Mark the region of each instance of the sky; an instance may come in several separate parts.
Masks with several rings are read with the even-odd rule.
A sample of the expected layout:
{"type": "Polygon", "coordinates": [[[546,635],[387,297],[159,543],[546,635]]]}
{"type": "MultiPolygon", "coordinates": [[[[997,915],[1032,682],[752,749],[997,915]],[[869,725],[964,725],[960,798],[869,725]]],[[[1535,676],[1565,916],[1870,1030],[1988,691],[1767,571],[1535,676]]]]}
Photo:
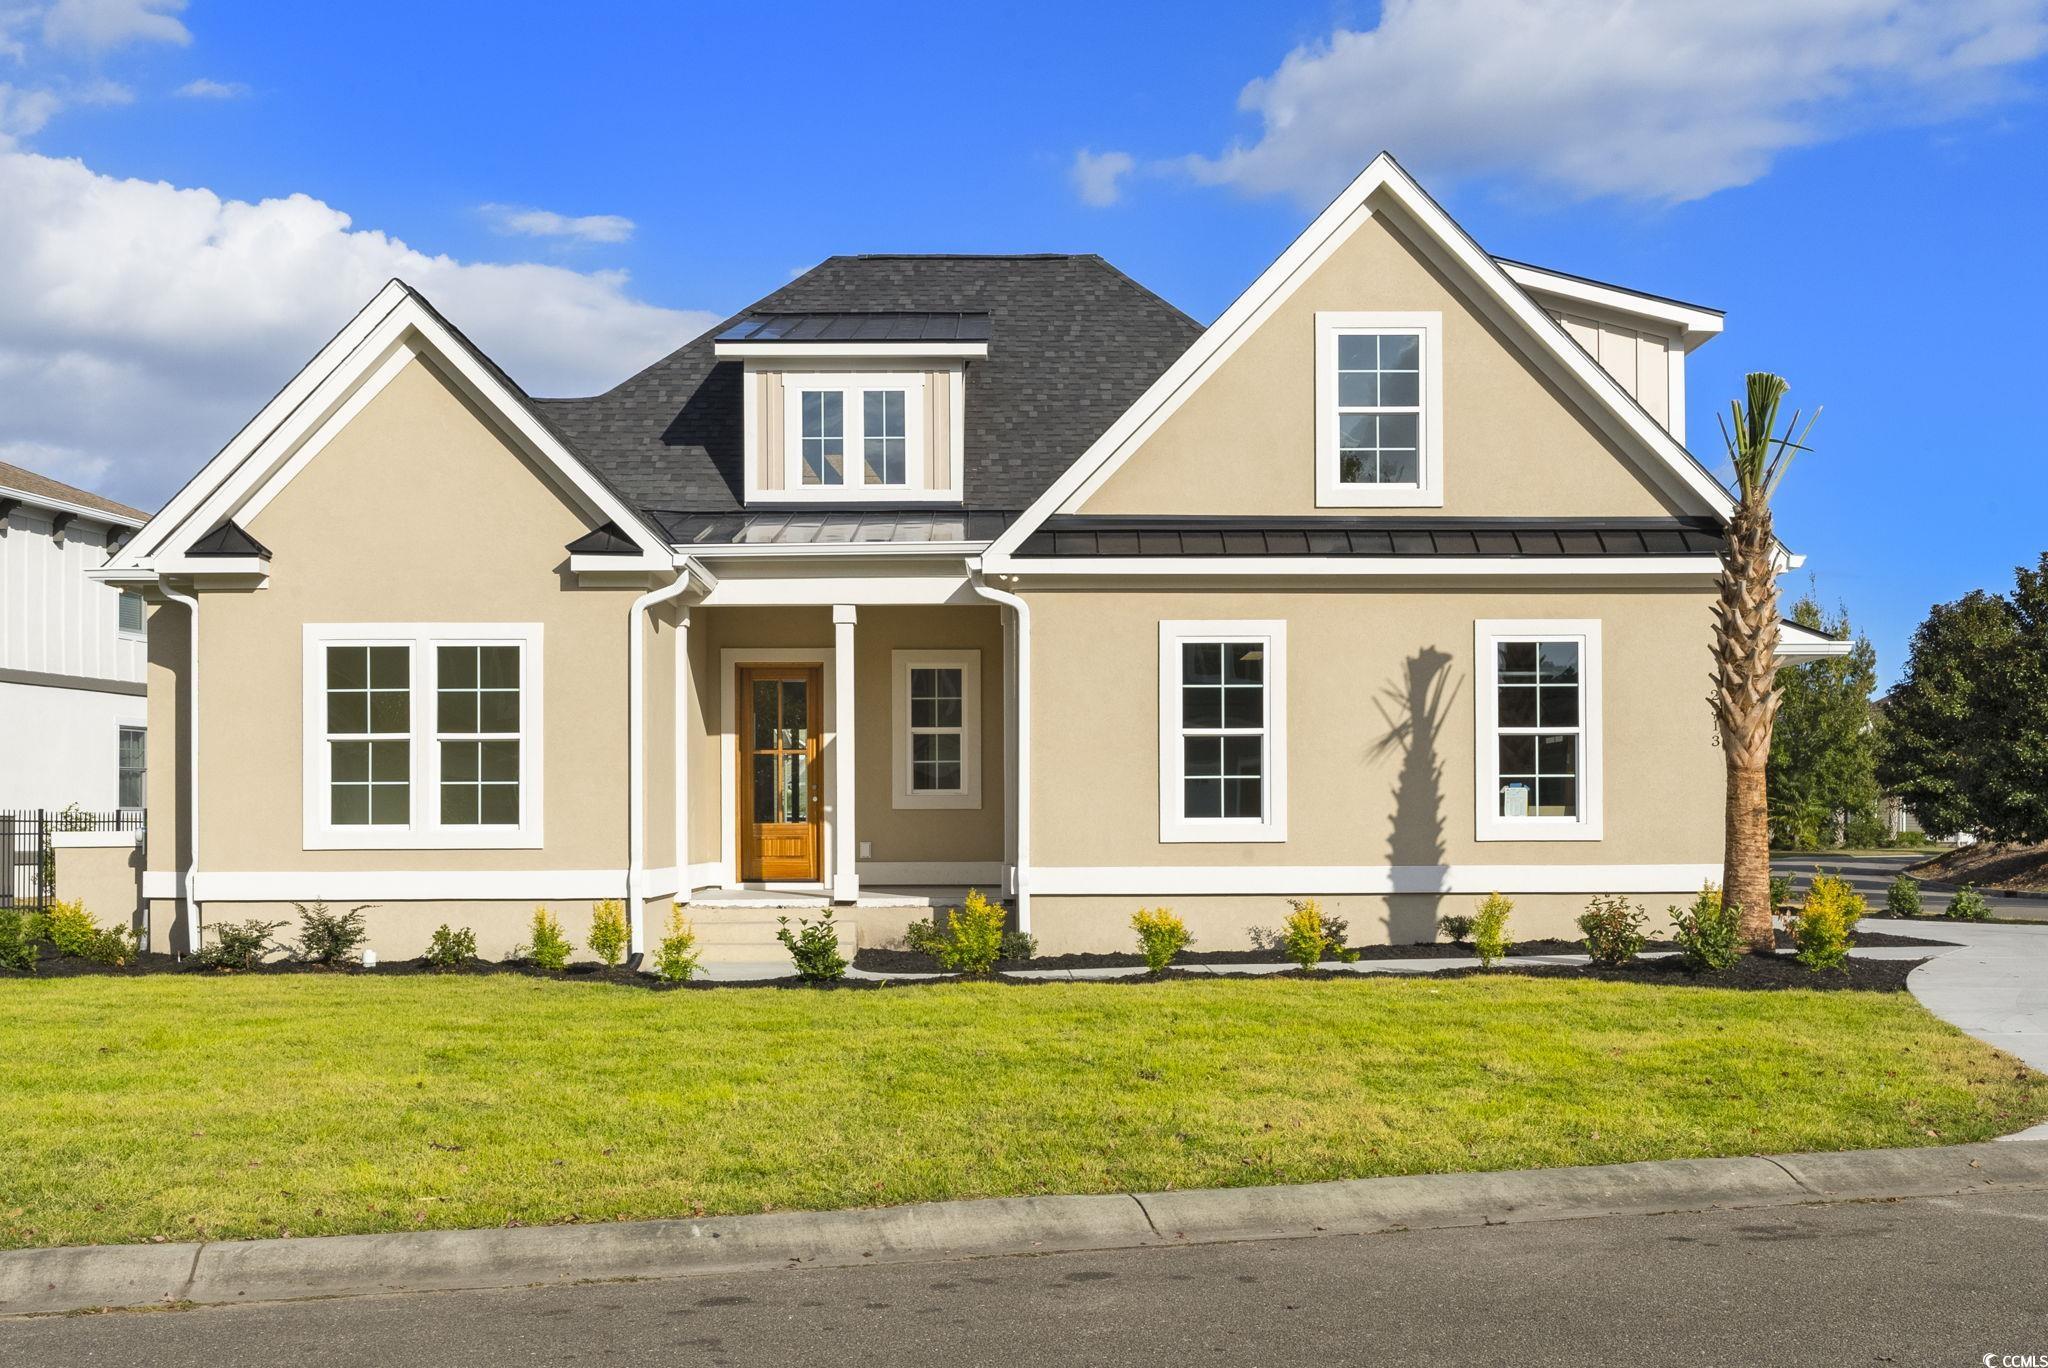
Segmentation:
{"type": "Polygon", "coordinates": [[[1384,4],[1011,4],[385,3],[309,6],[205,0],[0,0],[0,458],[152,509],[166,499],[392,274],[419,287],[536,395],[599,392],[832,253],[860,251],[1096,251],[1203,322],[1215,318],[1377,150],[1392,150],[1489,251],[1727,310],[1727,330],[1690,360],[1688,445],[1725,470],[1716,415],[1752,368],[1786,374],[1796,404],[1825,411],[1780,494],[1779,527],[1820,594],[1873,639],[1888,683],[1928,605],[1991,586],[2048,550],[2048,440],[2036,415],[2047,366],[2048,0],[1389,0],[1384,4]]]}

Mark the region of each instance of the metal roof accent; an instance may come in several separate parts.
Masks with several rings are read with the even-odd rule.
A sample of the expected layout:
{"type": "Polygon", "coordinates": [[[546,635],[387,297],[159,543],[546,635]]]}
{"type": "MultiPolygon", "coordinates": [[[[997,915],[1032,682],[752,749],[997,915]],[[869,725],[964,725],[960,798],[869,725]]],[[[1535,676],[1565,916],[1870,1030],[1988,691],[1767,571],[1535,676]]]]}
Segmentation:
{"type": "Polygon", "coordinates": [[[1022,543],[1019,557],[1287,557],[1636,557],[1713,555],[1724,541],[1712,518],[1626,519],[1563,519],[1359,517],[1242,518],[1240,517],[1055,515],[1022,543]]]}
{"type": "Polygon", "coordinates": [[[220,524],[193,542],[185,553],[192,557],[254,557],[268,558],[272,553],[234,521],[230,520],[220,524]]]}
{"type": "Polygon", "coordinates": [[[883,311],[877,312],[834,311],[830,312],[751,312],[715,336],[715,342],[835,343],[840,342],[989,342],[990,320],[988,313],[883,311]]]}
{"type": "Polygon", "coordinates": [[[681,551],[770,547],[894,544],[904,545],[992,542],[1016,515],[1014,511],[935,510],[927,506],[900,509],[879,508],[829,512],[807,504],[799,509],[753,510],[745,513],[715,514],[655,511],[650,514],[681,551]]]}
{"type": "Polygon", "coordinates": [[[636,555],[641,548],[614,522],[609,520],[567,544],[565,548],[571,555],[636,555]]]}

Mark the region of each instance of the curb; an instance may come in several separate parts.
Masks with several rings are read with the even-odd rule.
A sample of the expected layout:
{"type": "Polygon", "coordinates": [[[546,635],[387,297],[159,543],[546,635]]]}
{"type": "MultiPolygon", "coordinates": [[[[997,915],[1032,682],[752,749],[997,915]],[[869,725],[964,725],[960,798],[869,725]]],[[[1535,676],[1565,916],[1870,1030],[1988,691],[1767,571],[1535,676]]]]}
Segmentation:
{"type": "Polygon", "coordinates": [[[810,1266],[837,1266],[1401,1231],[1737,1208],[1958,1195],[1991,1187],[2048,1188],[2048,1142],[1990,1142],[1959,1146],[1820,1154],[1660,1161],[1574,1168],[1380,1178],[1293,1186],[1114,1195],[992,1199],[837,1212],[795,1212],[690,1220],[154,1245],[78,1247],[0,1252],[0,1316],[184,1303],[221,1304],[711,1275],[810,1266]]]}

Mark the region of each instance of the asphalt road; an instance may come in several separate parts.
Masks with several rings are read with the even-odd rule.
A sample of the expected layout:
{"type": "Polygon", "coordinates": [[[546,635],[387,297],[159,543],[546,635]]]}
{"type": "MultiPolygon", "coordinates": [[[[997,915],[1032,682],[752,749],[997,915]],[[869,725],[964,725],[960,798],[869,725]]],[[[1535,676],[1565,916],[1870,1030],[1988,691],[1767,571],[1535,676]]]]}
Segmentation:
{"type": "MultiPolygon", "coordinates": [[[[1772,867],[1774,874],[1791,874],[1796,880],[1795,889],[1803,889],[1816,869],[1839,874],[1867,899],[1873,913],[1883,915],[1885,890],[1901,870],[1927,857],[1927,851],[1895,854],[1847,856],[1803,856],[1773,858],[1772,867]]],[[[2048,896],[2008,896],[1994,892],[1986,892],[1990,910],[1993,917],[2048,921],[2048,896]]],[[[1946,910],[1953,891],[1950,887],[1922,884],[1923,915],[1937,915],[1946,910]]]]}
{"type": "Polygon", "coordinates": [[[1616,1218],[1236,1245],[799,1271],[527,1291],[437,1294],[0,1322],[0,1364],[12,1365],[290,1365],[294,1368],[632,1363],[638,1365],[1111,1365],[1427,1363],[1540,1365],[1633,1364],[1983,1364],[1985,1355],[2048,1355],[2048,1191],[1659,1217],[1616,1218]]]}

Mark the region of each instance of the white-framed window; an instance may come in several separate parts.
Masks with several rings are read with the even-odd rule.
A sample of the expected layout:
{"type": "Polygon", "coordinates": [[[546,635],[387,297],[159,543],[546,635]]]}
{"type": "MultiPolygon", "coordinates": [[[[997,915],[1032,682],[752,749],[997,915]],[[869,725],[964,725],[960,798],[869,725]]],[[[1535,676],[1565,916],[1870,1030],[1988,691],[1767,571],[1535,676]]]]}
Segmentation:
{"type": "Polygon", "coordinates": [[[923,373],[856,372],[852,373],[788,373],[783,379],[784,495],[883,498],[922,496],[925,482],[923,421],[927,378],[923,373]]]}
{"type": "Polygon", "coordinates": [[[117,616],[118,631],[123,635],[138,637],[146,635],[146,603],[141,593],[125,589],[119,593],[117,616]]]}
{"type": "Polygon", "coordinates": [[[1286,624],[1281,621],[1189,621],[1160,622],[1160,839],[1164,842],[1285,841],[1287,785],[1286,714],[1286,624]]]}
{"type": "Polygon", "coordinates": [[[1597,840],[1602,834],[1601,625],[1597,620],[1481,620],[1475,624],[1476,794],[1476,838],[1482,840],[1597,840]]]}
{"type": "Polygon", "coordinates": [[[968,650],[896,650],[892,652],[892,712],[894,719],[892,752],[893,806],[897,808],[981,808],[981,708],[980,651],[968,650]]]}
{"type": "Polygon", "coordinates": [[[541,845],[541,627],[537,624],[308,624],[304,629],[304,842],[306,849],[529,848],[541,845]]]}
{"type": "Polygon", "coordinates": [[[141,809],[147,806],[146,773],[146,729],[142,726],[124,726],[118,728],[117,783],[118,808],[127,809],[141,809]]]}
{"type": "Polygon", "coordinates": [[[1440,507],[1444,504],[1442,428],[1443,401],[1442,313],[1321,311],[1315,315],[1317,504],[1323,507],[1440,507]]]}

